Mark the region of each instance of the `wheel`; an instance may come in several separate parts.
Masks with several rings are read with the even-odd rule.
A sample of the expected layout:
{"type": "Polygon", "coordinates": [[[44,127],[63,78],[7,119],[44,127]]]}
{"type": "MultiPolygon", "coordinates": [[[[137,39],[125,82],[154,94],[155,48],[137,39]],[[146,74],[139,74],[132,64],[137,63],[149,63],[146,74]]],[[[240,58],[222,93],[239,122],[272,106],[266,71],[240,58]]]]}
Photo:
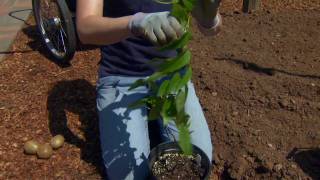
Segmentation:
{"type": "Polygon", "coordinates": [[[66,0],[33,0],[32,2],[34,15],[37,25],[38,30],[44,43],[53,59],[60,63],[64,64],[69,62],[73,57],[75,52],[76,46],[76,37],[75,32],[74,25],[71,14],[65,1],[66,0]]]}

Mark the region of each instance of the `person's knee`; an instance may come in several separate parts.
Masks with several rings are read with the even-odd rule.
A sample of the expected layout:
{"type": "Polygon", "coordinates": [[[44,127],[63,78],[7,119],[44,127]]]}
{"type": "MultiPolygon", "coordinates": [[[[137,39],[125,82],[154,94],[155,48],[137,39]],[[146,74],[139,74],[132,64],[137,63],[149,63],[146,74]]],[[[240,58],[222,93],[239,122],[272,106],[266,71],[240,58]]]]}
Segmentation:
{"type": "Polygon", "coordinates": [[[191,135],[192,143],[200,148],[208,157],[210,161],[212,161],[213,147],[212,141],[211,138],[211,134],[209,129],[207,125],[205,120],[203,120],[202,123],[196,125],[198,126],[192,126],[191,131],[192,132],[191,135]]]}
{"type": "Polygon", "coordinates": [[[210,161],[214,160],[212,158],[213,150],[213,146],[211,142],[212,141],[196,141],[194,142],[193,143],[193,144],[200,148],[208,157],[210,161]]]}
{"type": "Polygon", "coordinates": [[[205,148],[204,146],[204,151],[208,157],[210,161],[210,163],[213,159],[212,155],[213,153],[213,146],[211,142],[212,141],[208,142],[207,141],[205,148]]]}
{"type": "Polygon", "coordinates": [[[114,155],[115,154],[109,155],[104,155],[103,157],[104,161],[104,165],[106,169],[106,175],[108,180],[116,180],[120,179],[129,180],[134,180],[147,179],[147,178],[149,174],[148,162],[147,157],[146,157],[142,154],[140,158],[136,159],[133,154],[131,156],[125,153],[120,153],[122,154],[114,155]]]}
{"type": "Polygon", "coordinates": [[[150,152],[150,149],[148,135],[148,131],[146,125],[147,121],[145,120],[141,109],[130,110],[130,112],[126,113],[127,117],[124,117],[120,115],[114,110],[112,106],[108,106],[110,107],[104,109],[104,112],[99,113],[100,133],[100,138],[102,155],[107,175],[107,179],[130,179],[144,179],[148,174],[147,158],[150,152]],[[104,114],[105,116],[100,116],[104,114]]]}

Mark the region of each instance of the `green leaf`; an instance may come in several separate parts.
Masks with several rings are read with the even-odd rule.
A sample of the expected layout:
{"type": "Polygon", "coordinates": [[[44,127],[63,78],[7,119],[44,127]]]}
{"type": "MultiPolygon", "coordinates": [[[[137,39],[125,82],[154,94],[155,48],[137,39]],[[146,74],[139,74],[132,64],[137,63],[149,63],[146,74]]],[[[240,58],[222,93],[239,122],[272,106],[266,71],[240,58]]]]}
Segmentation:
{"type": "Polygon", "coordinates": [[[160,110],[158,106],[154,106],[156,107],[152,107],[149,112],[148,116],[148,120],[157,120],[159,118],[160,114],[160,110]]]}
{"type": "Polygon", "coordinates": [[[164,101],[164,99],[157,97],[153,97],[152,103],[150,103],[150,106],[151,108],[148,115],[148,120],[156,120],[160,118],[161,117],[160,112],[161,108],[162,109],[164,101]]]}
{"type": "Polygon", "coordinates": [[[187,123],[188,124],[178,126],[179,136],[179,141],[178,143],[180,147],[186,156],[187,155],[192,155],[192,149],[191,138],[189,130],[189,124],[187,123]]]}
{"type": "Polygon", "coordinates": [[[177,89],[180,83],[181,79],[180,72],[176,72],[173,76],[170,81],[170,83],[168,87],[168,92],[172,94],[174,94],[179,90],[177,89]]]}
{"type": "Polygon", "coordinates": [[[185,33],[178,39],[160,48],[160,51],[165,51],[169,50],[180,49],[182,48],[191,40],[192,36],[190,32],[187,32],[185,33]]]}
{"type": "Polygon", "coordinates": [[[158,91],[157,96],[161,97],[167,95],[168,90],[169,80],[166,80],[162,82],[158,91]]]}
{"type": "Polygon", "coordinates": [[[188,21],[188,15],[189,15],[187,10],[179,3],[176,3],[172,5],[171,14],[174,17],[178,20],[183,27],[185,27],[187,25],[188,21]]]}
{"type": "Polygon", "coordinates": [[[154,107],[158,105],[160,100],[159,98],[153,96],[149,96],[148,98],[148,102],[147,103],[148,107],[154,107]]]}
{"type": "Polygon", "coordinates": [[[130,86],[129,91],[134,89],[140,86],[142,86],[146,85],[146,81],[144,79],[140,79],[136,81],[130,86]]]}
{"type": "Polygon", "coordinates": [[[167,99],[166,98],[161,109],[161,112],[160,113],[162,117],[164,125],[167,125],[168,124],[171,119],[172,121],[172,116],[170,116],[169,111],[170,113],[170,108],[172,104],[172,101],[171,101],[167,99]]]}
{"type": "Polygon", "coordinates": [[[194,6],[195,6],[196,0],[182,0],[182,2],[185,8],[188,12],[191,12],[192,11],[194,6]]]}
{"type": "Polygon", "coordinates": [[[146,106],[149,100],[149,98],[144,98],[142,99],[141,99],[130,104],[129,105],[128,107],[131,109],[135,109],[143,106],[146,106]]]}
{"type": "Polygon", "coordinates": [[[178,113],[183,112],[184,110],[185,104],[187,97],[187,95],[188,91],[186,86],[185,90],[181,89],[176,96],[175,101],[176,109],[178,113]]]}
{"type": "Polygon", "coordinates": [[[162,72],[156,72],[148,78],[147,79],[146,81],[149,82],[154,81],[166,75],[162,72]]]}
{"type": "Polygon", "coordinates": [[[187,83],[191,80],[192,74],[192,70],[190,66],[187,66],[187,71],[186,69],[185,75],[184,73],[180,81],[179,82],[178,87],[177,85],[177,90],[181,89],[182,88],[187,85],[187,83]]]}
{"type": "Polygon", "coordinates": [[[148,81],[148,87],[149,87],[151,92],[154,94],[156,94],[158,90],[159,86],[153,81],[148,81]]]}
{"type": "Polygon", "coordinates": [[[181,69],[182,68],[190,63],[191,57],[191,52],[188,50],[186,50],[174,59],[171,61],[167,62],[162,65],[161,65],[160,69],[160,73],[165,74],[174,72],[181,69]]]}

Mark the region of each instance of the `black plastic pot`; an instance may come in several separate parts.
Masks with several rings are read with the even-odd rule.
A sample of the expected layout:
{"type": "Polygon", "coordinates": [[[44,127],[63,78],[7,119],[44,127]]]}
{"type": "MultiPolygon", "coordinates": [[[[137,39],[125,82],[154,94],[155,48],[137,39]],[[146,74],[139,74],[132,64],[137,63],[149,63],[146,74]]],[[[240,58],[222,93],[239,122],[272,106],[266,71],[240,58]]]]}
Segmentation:
{"type": "MultiPolygon", "coordinates": [[[[182,153],[182,151],[177,142],[166,142],[161,144],[160,144],[154,148],[152,150],[150,153],[148,160],[149,160],[149,168],[151,172],[150,173],[150,179],[155,180],[156,180],[156,177],[153,175],[151,170],[155,161],[157,161],[161,155],[169,153],[182,153]]],[[[211,170],[211,163],[209,159],[205,153],[198,147],[194,145],[193,146],[193,155],[200,155],[201,159],[201,166],[205,171],[203,177],[201,177],[201,180],[205,180],[209,179],[210,174],[211,170]]]]}

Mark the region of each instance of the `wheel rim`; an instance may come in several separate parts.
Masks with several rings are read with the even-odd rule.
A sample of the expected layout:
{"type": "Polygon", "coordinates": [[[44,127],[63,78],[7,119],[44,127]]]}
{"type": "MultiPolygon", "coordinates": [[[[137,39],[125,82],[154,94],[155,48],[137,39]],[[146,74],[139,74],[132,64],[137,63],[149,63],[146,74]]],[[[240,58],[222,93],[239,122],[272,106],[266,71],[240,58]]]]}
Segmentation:
{"type": "Polygon", "coordinates": [[[63,20],[60,15],[60,11],[58,6],[55,0],[43,0],[39,1],[39,21],[40,29],[42,36],[44,39],[45,43],[50,50],[54,55],[58,57],[62,57],[66,56],[67,50],[67,37],[66,33],[64,29],[64,24],[63,20]]]}

